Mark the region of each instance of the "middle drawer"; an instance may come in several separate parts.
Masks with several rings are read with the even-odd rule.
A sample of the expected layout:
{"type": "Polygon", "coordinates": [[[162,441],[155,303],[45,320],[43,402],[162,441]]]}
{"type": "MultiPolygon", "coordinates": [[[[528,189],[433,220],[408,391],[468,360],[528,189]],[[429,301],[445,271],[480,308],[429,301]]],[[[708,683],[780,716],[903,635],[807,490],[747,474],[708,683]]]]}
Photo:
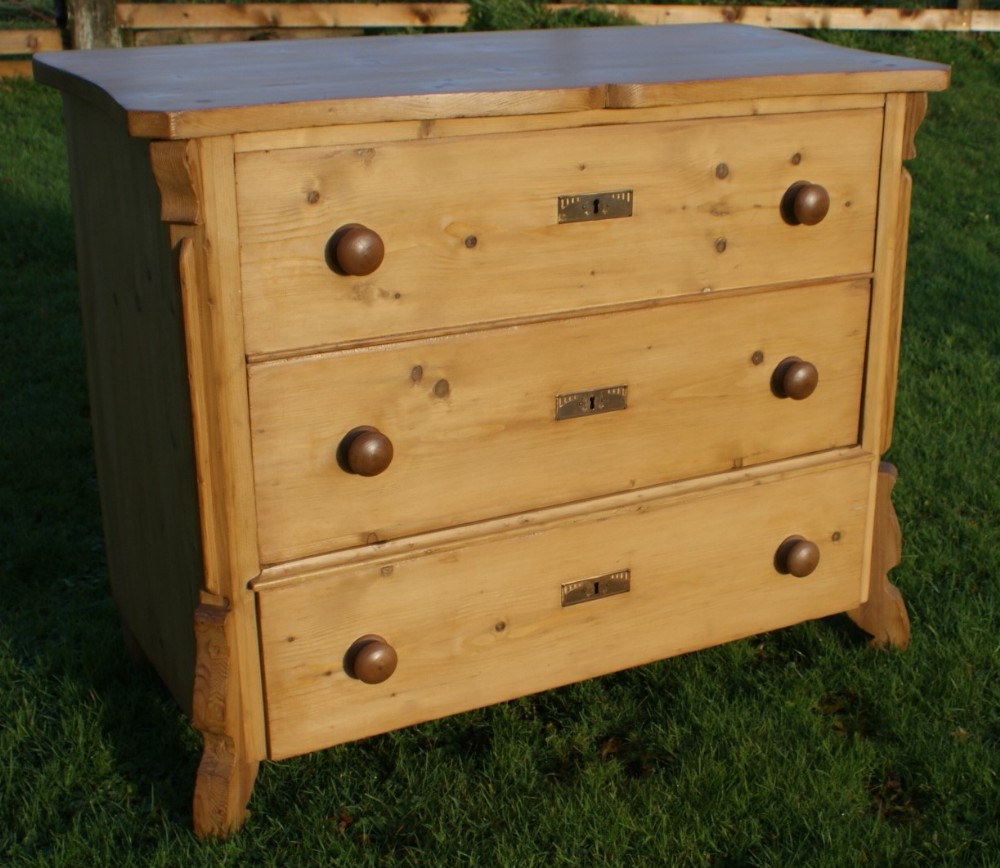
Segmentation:
{"type": "Polygon", "coordinates": [[[709,297],[660,307],[254,364],[249,367],[250,406],[261,559],[273,563],[480,520],[857,443],[869,303],[869,282],[849,281],[734,296],[709,297]],[[780,396],[782,363],[795,357],[815,368],[819,382],[804,400],[780,396]],[[368,428],[369,467],[345,448],[358,428],[368,428]],[[368,477],[350,469],[378,470],[392,452],[384,471],[368,477]],[[609,407],[624,403],[623,409],[599,413],[602,397],[609,407]]]}

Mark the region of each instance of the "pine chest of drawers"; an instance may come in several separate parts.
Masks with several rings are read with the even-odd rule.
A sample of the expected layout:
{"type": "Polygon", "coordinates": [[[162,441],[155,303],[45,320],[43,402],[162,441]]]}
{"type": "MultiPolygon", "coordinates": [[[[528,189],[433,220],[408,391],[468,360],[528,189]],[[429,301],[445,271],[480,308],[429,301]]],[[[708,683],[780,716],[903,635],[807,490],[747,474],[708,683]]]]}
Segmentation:
{"type": "Polygon", "coordinates": [[[225,834],[241,824],[259,760],[293,755],[845,610],[880,641],[907,642],[905,607],[885,576],[898,557],[899,535],[888,496],[894,473],[878,463],[891,435],[910,183],[903,167],[931,91],[947,86],[945,66],[851,51],[776,32],[725,25],[390,38],[40,55],[35,75],[64,91],[92,415],[112,586],[128,642],[152,662],[205,737],[193,812],[199,834],[225,834]]]}

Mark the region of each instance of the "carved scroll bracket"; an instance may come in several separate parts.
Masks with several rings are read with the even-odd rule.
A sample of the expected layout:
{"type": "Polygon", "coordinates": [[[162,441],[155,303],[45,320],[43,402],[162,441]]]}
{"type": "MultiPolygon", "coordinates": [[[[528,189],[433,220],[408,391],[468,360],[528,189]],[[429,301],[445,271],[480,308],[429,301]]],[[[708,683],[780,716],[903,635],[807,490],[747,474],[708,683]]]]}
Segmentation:
{"type": "Polygon", "coordinates": [[[904,126],[902,159],[908,160],[916,157],[915,136],[926,115],[928,107],[928,95],[925,91],[907,94],[907,102],[904,126]]]}
{"type": "Polygon", "coordinates": [[[200,186],[198,160],[193,142],[182,141],[155,141],[150,143],[150,155],[153,172],[161,197],[161,220],[168,223],[196,225],[202,222],[197,192],[200,186]]]}

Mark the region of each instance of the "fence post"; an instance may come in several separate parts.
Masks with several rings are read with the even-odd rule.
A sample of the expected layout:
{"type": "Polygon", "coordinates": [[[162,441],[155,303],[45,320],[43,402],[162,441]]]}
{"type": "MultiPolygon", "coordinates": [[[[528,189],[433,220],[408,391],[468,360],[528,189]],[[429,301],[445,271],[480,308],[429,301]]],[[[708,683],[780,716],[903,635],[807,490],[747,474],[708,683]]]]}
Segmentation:
{"type": "Polygon", "coordinates": [[[75,49],[84,49],[122,47],[121,33],[117,25],[115,0],[66,0],[70,46],[75,49]]]}

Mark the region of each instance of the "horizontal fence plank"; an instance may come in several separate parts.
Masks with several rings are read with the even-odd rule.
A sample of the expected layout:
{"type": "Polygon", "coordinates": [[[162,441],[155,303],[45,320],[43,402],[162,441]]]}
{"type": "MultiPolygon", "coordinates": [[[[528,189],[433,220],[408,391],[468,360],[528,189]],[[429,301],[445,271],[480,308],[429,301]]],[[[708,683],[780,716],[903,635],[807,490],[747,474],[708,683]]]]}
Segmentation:
{"type": "Polygon", "coordinates": [[[5,78],[12,78],[31,77],[32,73],[32,65],[30,60],[0,60],[0,79],[5,78]]]}
{"type": "Polygon", "coordinates": [[[62,50],[62,36],[60,30],[53,28],[47,29],[24,29],[0,30],[0,55],[10,55],[29,54],[39,51],[62,50]]]}
{"type": "Polygon", "coordinates": [[[627,10],[626,14],[640,23],[648,25],[715,22],[740,23],[786,29],[904,30],[981,31],[1000,29],[1000,11],[929,8],[925,9],[832,7],[725,6],[695,6],[675,5],[667,6],[637,5],[600,7],[609,10],[627,10]]]}
{"type": "Polygon", "coordinates": [[[117,19],[121,27],[135,30],[152,29],[202,28],[361,27],[459,27],[466,23],[468,6],[463,3],[301,3],[283,4],[249,3],[239,5],[217,4],[126,4],[117,4],[117,19]]]}
{"type": "MultiPolygon", "coordinates": [[[[166,4],[126,3],[117,5],[118,25],[130,30],[240,28],[289,28],[456,27],[464,25],[469,7],[463,3],[383,3],[202,4],[166,4]]],[[[627,16],[641,24],[658,25],[663,24],[735,22],[786,29],[924,30],[968,32],[1000,31],[1000,10],[930,8],[926,9],[751,6],[717,6],[551,3],[552,12],[574,8],[597,8],[627,16]]]]}
{"type": "Polygon", "coordinates": [[[280,29],[268,28],[238,28],[162,29],[134,31],[133,45],[138,47],[183,44],[200,44],[227,43],[278,38],[284,40],[352,37],[364,35],[364,28],[317,28],[281,27],[280,29]]]}

